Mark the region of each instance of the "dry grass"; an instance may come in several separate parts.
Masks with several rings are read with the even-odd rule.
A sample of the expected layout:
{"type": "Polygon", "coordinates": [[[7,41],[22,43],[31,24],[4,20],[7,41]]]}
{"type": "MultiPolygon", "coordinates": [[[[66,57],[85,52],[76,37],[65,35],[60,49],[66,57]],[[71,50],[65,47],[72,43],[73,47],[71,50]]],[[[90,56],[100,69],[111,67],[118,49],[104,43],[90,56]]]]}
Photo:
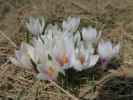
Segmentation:
{"type": "MultiPolygon", "coordinates": [[[[82,20],[83,25],[89,24],[94,26],[99,29],[103,29],[104,35],[105,33],[106,38],[110,38],[114,41],[121,41],[122,45],[121,57],[122,63],[121,61],[121,66],[131,68],[133,64],[133,25],[133,0],[120,0],[122,1],[114,0],[75,0],[57,0],[42,0],[0,0],[0,31],[2,31],[9,37],[18,45],[24,39],[23,35],[26,31],[24,25],[24,21],[27,16],[36,15],[41,16],[39,15],[47,16],[49,20],[54,21],[58,21],[62,20],[65,16],[73,15],[80,16],[82,20]]],[[[32,72],[17,67],[13,65],[9,62],[7,62],[9,56],[14,54],[14,48],[9,41],[0,34],[0,100],[58,100],[71,100],[71,98],[56,87],[48,82],[40,81],[34,79],[32,72]]],[[[105,100],[132,100],[132,94],[130,93],[133,86],[131,83],[132,79],[132,72],[130,71],[130,78],[124,78],[119,74],[121,76],[116,78],[117,74],[112,77],[103,78],[101,77],[100,81],[103,80],[106,82],[102,83],[98,83],[104,86],[96,87],[98,86],[93,87],[94,83],[92,83],[93,85],[87,84],[83,84],[77,94],[72,91],[70,92],[73,94],[80,100],[92,100],[97,97],[97,100],[103,100],[104,97],[108,98],[105,100]],[[116,88],[118,84],[121,89],[124,83],[121,86],[121,82],[127,82],[124,84],[129,85],[129,91],[127,91],[127,87],[124,85],[126,93],[121,95],[119,99],[115,98],[111,99],[110,94],[113,98],[116,94],[120,92],[115,89],[116,93],[113,92],[112,86],[116,88]],[[103,94],[98,94],[101,89],[103,94]],[[126,94],[126,99],[125,97],[126,94]]],[[[97,84],[100,80],[95,80],[97,84]]]]}

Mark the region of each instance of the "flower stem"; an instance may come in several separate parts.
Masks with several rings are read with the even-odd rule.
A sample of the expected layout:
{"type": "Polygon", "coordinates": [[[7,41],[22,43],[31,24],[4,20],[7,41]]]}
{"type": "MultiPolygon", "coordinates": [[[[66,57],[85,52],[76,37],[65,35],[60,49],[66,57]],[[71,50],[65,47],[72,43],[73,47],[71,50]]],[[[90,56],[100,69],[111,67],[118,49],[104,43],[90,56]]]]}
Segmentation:
{"type": "Polygon", "coordinates": [[[29,43],[30,41],[30,34],[28,33],[26,33],[26,42],[29,43]]]}

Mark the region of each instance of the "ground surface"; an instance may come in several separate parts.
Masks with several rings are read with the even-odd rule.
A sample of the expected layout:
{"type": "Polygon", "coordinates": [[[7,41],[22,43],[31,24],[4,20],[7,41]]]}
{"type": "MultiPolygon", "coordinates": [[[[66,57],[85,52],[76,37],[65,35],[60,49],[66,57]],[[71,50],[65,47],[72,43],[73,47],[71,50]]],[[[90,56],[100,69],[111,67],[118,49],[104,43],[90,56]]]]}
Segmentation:
{"type": "MultiPolygon", "coordinates": [[[[98,28],[98,29],[102,29],[107,38],[110,38],[115,41],[121,41],[122,45],[121,56],[122,61],[120,66],[127,67],[133,67],[133,10],[133,0],[0,0],[0,30],[14,41],[17,45],[21,43],[19,42],[24,39],[23,35],[26,31],[24,24],[25,18],[32,15],[47,16],[50,21],[61,21],[64,17],[71,16],[80,16],[83,23],[89,24],[94,26],[98,28]]],[[[67,95],[63,93],[58,89],[53,86],[46,86],[47,84],[46,82],[38,81],[33,79],[32,72],[24,70],[13,65],[9,63],[10,64],[3,65],[7,60],[8,57],[14,53],[14,48],[9,41],[0,34],[0,91],[0,100],[57,100],[71,100],[67,95]]],[[[132,79],[132,71],[130,71],[131,75],[130,76],[131,78],[125,78],[115,77],[106,82],[101,90],[103,94],[99,94],[96,98],[99,100],[133,100],[132,93],[131,89],[133,88],[132,79]],[[118,94],[119,98],[115,98],[118,94]],[[121,88],[126,90],[120,90],[121,88]],[[119,91],[125,91],[122,93],[119,91]],[[127,91],[127,93],[124,92],[127,91]]],[[[94,93],[87,93],[84,97],[84,91],[88,91],[87,87],[82,87],[80,93],[75,95],[82,100],[88,100],[94,93]]]]}

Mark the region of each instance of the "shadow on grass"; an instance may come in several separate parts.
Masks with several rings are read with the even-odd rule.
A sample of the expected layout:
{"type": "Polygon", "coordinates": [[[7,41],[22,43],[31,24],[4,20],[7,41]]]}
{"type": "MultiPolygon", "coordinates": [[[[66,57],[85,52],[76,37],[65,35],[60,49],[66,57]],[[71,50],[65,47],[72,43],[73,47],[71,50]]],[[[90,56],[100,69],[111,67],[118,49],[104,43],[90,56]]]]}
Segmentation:
{"type": "Polygon", "coordinates": [[[115,77],[111,79],[104,84],[103,85],[101,92],[98,93],[100,93],[96,100],[133,100],[133,78],[129,77],[125,78],[126,77],[115,77]]]}
{"type": "Polygon", "coordinates": [[[72,93],[76,95],[78,95],[79,91],[80,93],[80,89],[82,86],[86,86],[86,90],[88,87],[92,87],[92,90],[95,91],[96,85],[96,81],[100,79],[104,76],[108,74],[108,70],[111,69],[116,69],[120,67],[120,63],[119,62],[115,60],[116,61],[113,61],[107,65],[107,67],[104,71],[102,68],[101,64],[99,63],[94,67],[86,69],[87,70],[80,71],[76,71],[76,70],[72,68],[65,70],[65,75],[60,74],[58,78],[58,82],[59,82],[58,84],[72,93]]]}
{"type": "Polygon", "coordinates": [[[59,75],[58,80],[59,80],[58,83],[59,81],[58,85],[59,83],[63,88],[68,90],[76,95],[79,93],[80,89],[80,87],[84,85],[88,85],[88,87],[91,83],[91,85],[95,85],[95,83],[93,83],[94,81],[100,78],[102,74],[101,73],[99,69],[95,67],[96,68],[90,68],[86,70],[81,71],[77,71],[72,68],[70,69],[65,70],[66,73],[65,76],[61,74],[59,75]]]}

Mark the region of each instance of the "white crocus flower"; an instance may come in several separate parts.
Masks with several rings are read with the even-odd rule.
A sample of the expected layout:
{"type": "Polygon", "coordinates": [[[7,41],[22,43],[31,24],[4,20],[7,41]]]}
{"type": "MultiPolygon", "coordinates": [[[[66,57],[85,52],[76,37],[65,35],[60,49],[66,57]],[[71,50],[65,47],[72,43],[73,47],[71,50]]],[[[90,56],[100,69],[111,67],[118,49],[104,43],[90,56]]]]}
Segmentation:
{"type": "Polygon", "coordinates": [[[90,49],[92,48],[85,49],[83,44],[81,41],[79,48],[74,48],[74,46],[73,39],[68,37],[65,37],[65,46],[67,53],[68,57],[67,55],[68,58],[69,68],[72,67],[77,70],[80,71],[84,69],[86,69],[94,66],[97,62],[99,58],[99,57],[98,55],[94,55],[89,51],[91,51],[90,49]]]}
{"type": "Polygon", "coordinates": [[[71,45],[72,41],[70,39],[68,34],[70,33],[67,32],[66,32],[62,33],[62,34],[58,36],[58,35],[53,37],[54,44],[52,50],[51,48],[52,52],[52,57],[59,63],[62,68],[66,69],[70,67],[69,65],[70,63],[70,55],[72,54],[68,54],[71,52],[67,52],[71,50],[71,45]]]}
{"type": "Polygon", "coordinates": [[[38,79],[43,80],[56,80],[59,73],[60,72],[62,72],[64,75],[64,72],[60,66],[55,62],[53,61],[47,61],[49,60],[45,61],[48,63],[42,64],[38,64],[37,68],[39,72],[37,76],[38,79]]]}
{"type": "Polygon", "coordinates": [[[74,46],[73,42],[72,37],[70,38],[67,34],[63,34],[63,35],[57,38],[56,39],[55,44],[52,51],[52,55],[54,59],[58,62],[63,69],[67,69],[71,67],[72,57],[74,54],[72,53],[74,53],[73,49],[74,51],[74,46]]]}
{"type": "Polygon", "coordinates": [[[38,18],[30,17],[29,20],[29,22],[26,22],[26,25],[29,31],[30,32],[35,36],[39,36],[37,35],[42,34],[45,24],[45,22],[43,18],[38,18]]]}
{"type": "Polygon", "coordinates": [[[78,17],[68,17],[66,21],[65,19],[62,24],[63,30],[63,31],[74,32],[78,29],[80,22],[80,18],[78,17]]]}
{"type": "Polygon", "coordinates": [[[113,44],[109,41],[107,42],[101,41],[98,45],[98,52],[101,59],[108,61],[114,57],[118,56],[120,48],[120,44],[115,45],[117,46],[113,46],[113,44]]]}
{"type": "Polygon", "coordinates": [[[37,59],[36,60],[38,59],[38,62],[41,63],[46,63],[47,58],[48,54],[47,48],[45,46],[41,40],[41,39],[38,38],[38,40],[36,39],[33,40],[32,45],[33,43],[34,50],[36,54],[37,58],[36,56],[37,59]]]}
{"type": "Polygon", "coordinates": [[[27,48],[25,43],[22,43],[21,46],[20,50],[16,50],[15,55],[16,53],[16,58],[10,57],[11,62],[17,66],[29,69],[32,69],[32,65],[29,57],[27,53],[27,48]]]}
{"type": "Polygon", "coordinates": [[[67,52],[65,47],[63,38],[59,38],[61,39],[57,39],[55,42],[55,44],[52,50],[52,54],[53,58],[57,61],[62,68],[67,68],[65,67],[69,64],[69,60],[67,52]]]}
{"type": "Polygon", "coordinates": [[[85,69],[93,67],[97,62],[99,58],[99,57],[100,56],[91,54],[90,50],[88,49],[90,48],[86,49],[84,48],[82,44],[78,51],[77,53],[76,51],[77,56],[76,54],[76,60],[73,61],[76,61],[72,64],[75,64],[73,66],[76,70],[81,71],[85,69]]]}
{"type": "Polygon", "coordinates": [[[92,43],[97,43],[97,42],[101,36],[101,32],[96,32],[98,31],[94,28],[90,27],[86,28],[83,28],[82,31],[83,40],[84,40],[88,43],[86,44],[90,43],[94,44],[92,43]]]}

